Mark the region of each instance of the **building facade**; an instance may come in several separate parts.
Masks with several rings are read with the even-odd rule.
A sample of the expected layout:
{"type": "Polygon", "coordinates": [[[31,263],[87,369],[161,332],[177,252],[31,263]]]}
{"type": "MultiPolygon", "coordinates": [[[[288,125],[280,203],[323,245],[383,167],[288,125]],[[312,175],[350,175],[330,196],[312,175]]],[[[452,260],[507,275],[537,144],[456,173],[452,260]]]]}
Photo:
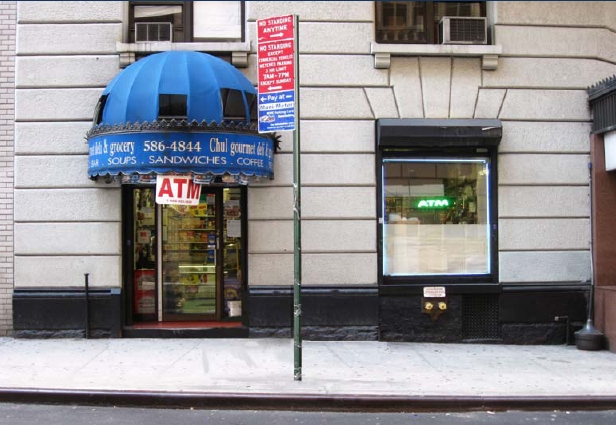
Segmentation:
{"type": "Polygon", "coordinates": [[[8,335],[12,327],[13,260],[13,151],[14,129],[14,71],[16,17],[16,2],[0,2],[0,127],[0,198],[2,202],[0,210],[0,335],[8,335]]]}
{"type": "Polygon", "coordinates": [[[589,175],[591,118],[586,88],[616,72],[613,31],[616,6],[609,2],[477,2],[470,10],[442,8],[434,2],[167,2],[163,5],[126,2],[17,2],[14,162],[6,163],[7,177],[14,163],[14,272],[2,276],[11,303],[3,303],[0,324],[17,336],[80,336],[86,327],[96,336],[290,336],[292,331],[293,223],[292,133],[280,131],[280,149],[274,156],[274,178],[245,182],[229,179],[202,186],[201,212],[158,205],[153,200],[155,186],[145,178],[89,178],[87,133],[96,125],[95,109],[110,81],[147,55],[179,49],[209,53],[235,66],[255,86],[259,67],[255,22],[272,16],[299,16],[299,81],[302,190],[302,292],[303,330],[307,338],[450,342],[565,343],[586,320],[591,273],[589,175]],[[486,19],[485,37],[463,43],[444,42],[436,22],[448,15],[486,19]],[[176,275],[162,263],[173,258],[182,267],[193,267],[186,276],[176,275]],[[176,281],[175,299],[163,288],[176,281]],[[213,310],[195,306],[212,302],[213,310]]]}

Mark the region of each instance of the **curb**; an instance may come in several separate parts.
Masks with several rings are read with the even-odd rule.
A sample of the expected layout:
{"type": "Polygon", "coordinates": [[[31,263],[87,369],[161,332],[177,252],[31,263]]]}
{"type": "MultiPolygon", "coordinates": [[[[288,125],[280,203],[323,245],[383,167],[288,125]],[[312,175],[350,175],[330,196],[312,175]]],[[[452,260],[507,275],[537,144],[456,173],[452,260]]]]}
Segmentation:
{"type": "Polygon", "coordinates": [[[0,402],[9,403],[99,405],[106,406],[171,408],[180,408],[252,410],[345,411],[381,411],[385,412],[426,411],[484,411],[523,410],[528,411],[551,410],[616,410],[616,396],[396,396],[340,394],[335,395],[315,394],[232,393],[176,392],[140,391],[72,390],[58,389],[0,388],[0,402]]]}

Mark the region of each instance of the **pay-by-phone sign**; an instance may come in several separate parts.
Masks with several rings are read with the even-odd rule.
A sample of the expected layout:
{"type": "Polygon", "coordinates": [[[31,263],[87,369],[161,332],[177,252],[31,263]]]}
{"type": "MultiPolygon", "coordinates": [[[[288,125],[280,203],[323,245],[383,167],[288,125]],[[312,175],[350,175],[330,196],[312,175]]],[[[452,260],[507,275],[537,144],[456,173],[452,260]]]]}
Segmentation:
{"type": "Polygon", "coordinates": [[[295,15],[288,15],[257,20],[258,58],[258,132],[268,132],[295,129],[295,49],[296,41],[294,35],[295,15]]]}

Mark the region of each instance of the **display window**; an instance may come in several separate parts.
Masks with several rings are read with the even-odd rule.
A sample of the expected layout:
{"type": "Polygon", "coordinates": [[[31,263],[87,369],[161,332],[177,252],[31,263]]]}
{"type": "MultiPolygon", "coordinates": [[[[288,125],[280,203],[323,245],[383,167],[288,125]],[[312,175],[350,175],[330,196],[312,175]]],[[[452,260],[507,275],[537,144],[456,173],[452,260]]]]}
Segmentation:
{"type": "Polygon", "coordinates": [[[477,284],[494,283],[498,281],[497,197],[495,168],[496,150],[458,149],[446,149],[430,151],[423,149],[384,149],[379,152],[379,222],[378,226],[380,271],[379,280],[382,285],[418,283],[422,285],[445,284],[477,284]]]}
{"type": "Polygon", "coordinates": [[[490,197],[490,162],[488,158],[385,158],[382,164],[383,221],[382,230],[383,276],[416,276],[489,275],[492,269],[490,250],[491,232],[490,197]]]}
{"type": "Polygon", "coordinates": [[[126,249],[124,255],[125,283],[127,298],[127,324],[152,322],[211,321],[242,321],[243,272],[245,260],[242,216],[244,193],[244,188],[202,188],[198,205],[156,205],[154,187],[130,187],[124,187],[125,205],[131,205],[125,216],[126,249]]]}

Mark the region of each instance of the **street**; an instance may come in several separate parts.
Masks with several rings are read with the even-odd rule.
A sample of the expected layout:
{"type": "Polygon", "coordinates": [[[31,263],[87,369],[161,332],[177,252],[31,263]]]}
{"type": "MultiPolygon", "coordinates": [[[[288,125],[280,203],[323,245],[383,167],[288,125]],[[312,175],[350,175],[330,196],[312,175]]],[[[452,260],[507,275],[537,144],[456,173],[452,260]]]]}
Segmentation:
{"type": "Polygon", "coordinates": [[[87,406],[45,405],[0,403],[0,425],[104,425],[108,424],[137,425],[147,424],[152,425],[207,425],[211,424],[230,425],[290,425],[319,425],[324,424],[347,425],[398,425],[485,424],[512,425],[527,424],[540,425],[547,424],[570,425],[602,425],[616,422],[616,411],[554,411],[532,412],[513,411],[497,412],[487,411],[475,412],[433,413],[333,412],[311,412],[277,411],[173,409],[87,406]]]}

